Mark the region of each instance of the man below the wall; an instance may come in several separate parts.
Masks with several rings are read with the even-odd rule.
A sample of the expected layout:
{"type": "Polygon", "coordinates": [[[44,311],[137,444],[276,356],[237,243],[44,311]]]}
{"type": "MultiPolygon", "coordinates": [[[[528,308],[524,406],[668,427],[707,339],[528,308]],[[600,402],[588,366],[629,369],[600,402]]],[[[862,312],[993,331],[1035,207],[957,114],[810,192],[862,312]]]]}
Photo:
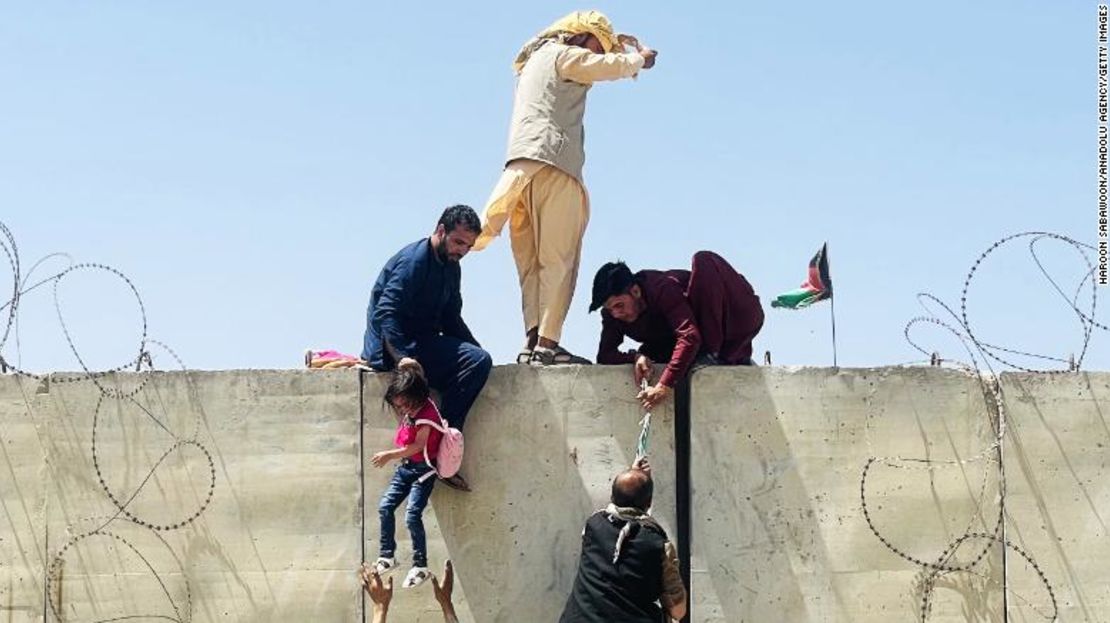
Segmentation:
{"type": "Polygon", "coordinates": [[[631,468],[618,475],[612,483],[611,503],[588,519],[582,534],[582,546],[578,570],[572,590],[559,623],[659,623],[664,612],[677,621],[686,615],[687,596],[679,571],[676,549],[663,529],[648,512],[652,504],[653,488],[650,465],[642,458],[631,468]]]}

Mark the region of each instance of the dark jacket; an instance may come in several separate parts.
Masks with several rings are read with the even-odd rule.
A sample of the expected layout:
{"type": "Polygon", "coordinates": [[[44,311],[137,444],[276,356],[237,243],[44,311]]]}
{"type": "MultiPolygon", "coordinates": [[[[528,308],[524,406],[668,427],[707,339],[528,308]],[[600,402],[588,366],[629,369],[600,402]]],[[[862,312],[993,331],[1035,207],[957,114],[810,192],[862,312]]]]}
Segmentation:
{"type": "Polygon", "coordinates": [[[414,356],[417,338],[441,334],[451,336],[477,346],[478,343],[461,317],[461,271],[458,262],[441,261],[432,247],[430,239],[425,238],[405,246],[386,263],[373,287],[367,313],[367,322],[362,357],[375,369],[391,369],[399,357],[414,356]]]}
{"type": "Polygon", "coordinates": [[[583,532],[581,557],[574,585],[559,623],[659,623],[662,619],[663,611],[655,602],[660,599],[663,589],[663,565],[667,536],[661,530],[645,524],[634,523],[622,547],[618,562],[613,564],[613,556],[618,536],[626,522],[600,511],[588,520],[583,532]]]}

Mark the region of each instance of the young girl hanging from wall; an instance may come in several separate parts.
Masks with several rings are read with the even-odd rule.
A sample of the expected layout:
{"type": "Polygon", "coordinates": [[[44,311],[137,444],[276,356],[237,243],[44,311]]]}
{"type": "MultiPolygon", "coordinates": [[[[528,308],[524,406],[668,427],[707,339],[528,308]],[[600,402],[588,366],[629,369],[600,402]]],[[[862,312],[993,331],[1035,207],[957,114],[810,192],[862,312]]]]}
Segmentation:
{"type": "Polygon", "coordinates": [[[422,372],[415,368],[403,368],[396,372],[386,391],[385,399],[400,419],[395,438],[396,449],[375,453],[371,460],[375,467],[382,467],[392,460],[401,461],[379,503],[380,527],[380,554],[373,568],[383,577],[396,567],[395,510],[408,497],[409,501],[406,513],[406,523],[411,535],[413,550],[413,565],[402,585],[405,589],[419,586],[432,576],[428,568],[426,540],[422,514],[429,500],[436,478],[434,464],[442,436],[443,421],[430,396],[430,390],[422,372]]]}

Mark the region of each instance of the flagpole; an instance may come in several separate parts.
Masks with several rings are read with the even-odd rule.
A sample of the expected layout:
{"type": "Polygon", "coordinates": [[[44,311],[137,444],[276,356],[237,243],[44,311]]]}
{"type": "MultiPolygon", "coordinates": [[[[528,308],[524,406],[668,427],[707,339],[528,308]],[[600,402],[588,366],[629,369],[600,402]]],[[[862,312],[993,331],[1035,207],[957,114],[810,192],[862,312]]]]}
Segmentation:
{"type": "Polygon", "coordinates": [[[833,362],[833,368],[838,367],[837,360],[836,334],[835,313],[835,295],[830,298],[830,309],[832,329],[833,362]]]}
{"type": "MultiPolygon", "coordinates": [[[[838,367],[837,356],[836,334],[835,313],[835,292],[830,292],[830,312],[832,332],[833,364],[834,368],[838,367]]],[[[828,272],[831,276],[831,264],[827,249],[827,240],[823,246],[824,254],[824,258],[828,272]]]]}

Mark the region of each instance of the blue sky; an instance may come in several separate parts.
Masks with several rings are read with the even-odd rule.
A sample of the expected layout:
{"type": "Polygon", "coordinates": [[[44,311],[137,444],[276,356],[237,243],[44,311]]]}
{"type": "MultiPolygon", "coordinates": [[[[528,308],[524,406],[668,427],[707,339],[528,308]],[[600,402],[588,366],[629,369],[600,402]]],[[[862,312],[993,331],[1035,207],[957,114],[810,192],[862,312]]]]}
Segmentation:
{"type": "MultiPolygon", "coordinates": [[[[115,266],[132,278],[145,300],[150,336],[170,343],[193,368],[296,367],[306,346],[359,351],[370,285],[384,261],[403,245],[429,233],[443,206],[462,202],[481,210],[502,166],[513,84],[510,61],[523,40],[576,5],[549,3],[399,3],[386,9],[358,2],[66,3],[44,1],[6,6],[0,24],[0,219],[16,233],[25,265],[54,250],[115,266]]],[[[814,251],[827,239],[836,283],[840,365],[882,365],[921,359],[902,338],[904,323],[921,312],[914,294],[927,290],[957,305],[964,276],[975,257],[998,237],[1030,229],[1053,231],[1095,243],[1095,4],[1082,2],[872,3],[599,3],[618,27],[660,50],[658,66],[635,81],[601,84],[592,89],[587,116],[587,181],[593,205],[578,288],[563,338],[569,349],[593,356],[600,320],[586,313],[589,281],[600,263],[620,257],[636,268],[682,268],[698,248],[717,250],[750,278],[769,310],[756,351],[771,350],[776,364],[830,364],[828,307],[793,313],[769,308],[773,295],[797,286],[814,251]]],[[[975,328],[987,342],[1063,356],[1081,349],[1082,332],[1019,245],[995,255],[976,278],[969,303],[975,328]]],[[[58,285],[68,327],[90,366],[107,367],[132,356],[140,331],[134,304],[120,282],[88,272],[58,285]]],[[[464,260],[464,316],[498,363],[513,358],[523,333],[514,265],[507,238],[464,260]]],[[[61,339],[49,289],[42,289],[23,301],[19,350],[26,367],[71,370],[76,363],[61,339]]],[[[1073,289],[1083,268],[1071,250],[1045,245],[1045,259],[1073,289]]],[[[1110,368],[1106,333],[1094,334],[1086,367],[1110,368]]],[[[918,336],[947,356],[956,354],[951,339],[927,330],[918,336]]]]}

